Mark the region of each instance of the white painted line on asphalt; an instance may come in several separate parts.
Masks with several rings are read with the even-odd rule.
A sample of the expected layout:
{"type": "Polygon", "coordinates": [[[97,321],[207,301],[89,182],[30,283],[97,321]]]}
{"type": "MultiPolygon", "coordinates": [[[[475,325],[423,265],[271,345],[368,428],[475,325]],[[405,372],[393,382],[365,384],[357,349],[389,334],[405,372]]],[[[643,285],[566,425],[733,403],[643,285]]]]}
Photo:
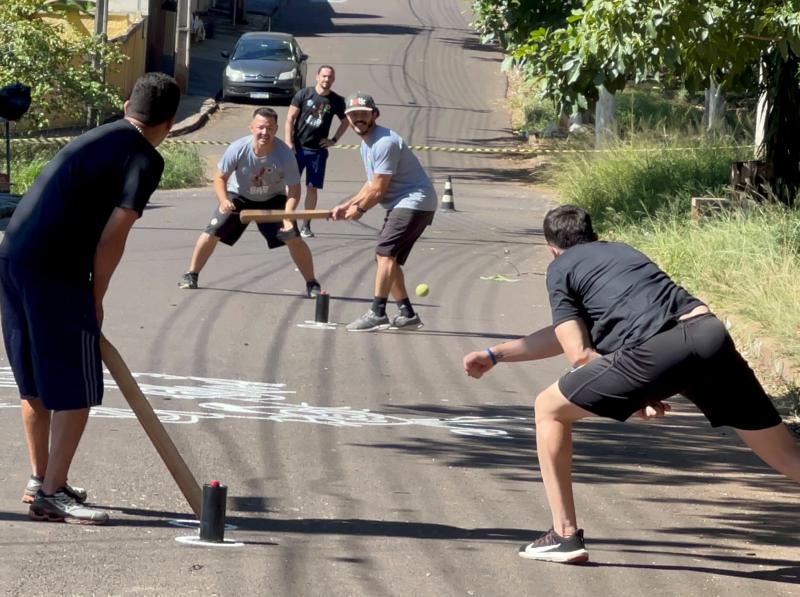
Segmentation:
{"type": "MultiPolygon", "coordinates": [[[[318,406],[302,402],[298,404],[286,402],[286,396],[297,392],[287,389],[285,384],[152,373],[133,373],[143,393],[149,398],[158,397],[178,401],[194,400],[200,411],[153,409],[161,422],[175,424],[195,424],[207,420],[259,420],[283,423],[305,423],[349,428],[414,426],[446,430],[455,435],[512,438],[508,431],[498,428],[504,424],[512,425],[519,430],[530,431],[533,427],[532,421],[523,417],[489,417],[459,416],[448,418],[401,416],[381,413],[345,406],[336,407],[318,406]]],[[[130,409],[105,406],[91,408],[90,416],[94,418],[135,419],[135,415],[130,409]]],[[[0,388],[18,390],[10,367],[1,367],[0,372],[0,388]]],[[[118,391],[116,384],[106,371],[104,386],[106,391],[118,391]]],[[[0,408],[19,408],[19,401],[0,401],[0,408]]]]}

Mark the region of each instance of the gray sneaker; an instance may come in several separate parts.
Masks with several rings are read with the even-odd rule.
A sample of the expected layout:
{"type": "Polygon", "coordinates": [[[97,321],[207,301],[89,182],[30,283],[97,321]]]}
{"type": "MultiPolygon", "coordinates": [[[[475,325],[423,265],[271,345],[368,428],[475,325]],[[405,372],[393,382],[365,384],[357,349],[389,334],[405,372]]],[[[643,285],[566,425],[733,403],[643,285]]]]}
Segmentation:
{"type": "Polygon", "coordinates": [[[401,313],[392,319],[391,323],[392,327],[411,330],[418,329],[425,327],[417,313],[413,317],[409,317],[401,313]]]}
{"type": "Polygon", "coordinates": [[[313,238],[316,236],[315,235],[310,228],[311,227],[304,227],[302,228],[301,229],[300,234],[302,238],[313,238]]]}
{"type": "Polygon", "coordinates": [[[198,289],[198,273],[190,272],[186,272],[182,277],[178,283],[178,287],[184,289],[198,289]]]}
{"type": "Polygon", "coordinates": [[[387,315],[379,316],[370,310],[363,315],[346,326],[347,331],[369,331],[387,329],[390,325],[387,315]]]}
{"type": "MultiPolygon", "coordinates": [[[[35,496],[42,486],[42,478],[32,475],[27,484],[22,499],[23,503],[33,503],[35,496]]],[[[70,496],[79,503],[83,503],[88,499],[87,491],[83,488],[70,486],[68,483],[63,488],[64,493],[70,496]]]]}
{"type": "Polygon", "coordinates": [[[37,492],[29,511],[29,516],[32,520],[50,522],[63,522],[71,524],[98,525],[107,523],[109,518],[106,512],[89,508],[79,503],[61,489],[52,496],[45,496],[41,491],[37,492]]]}

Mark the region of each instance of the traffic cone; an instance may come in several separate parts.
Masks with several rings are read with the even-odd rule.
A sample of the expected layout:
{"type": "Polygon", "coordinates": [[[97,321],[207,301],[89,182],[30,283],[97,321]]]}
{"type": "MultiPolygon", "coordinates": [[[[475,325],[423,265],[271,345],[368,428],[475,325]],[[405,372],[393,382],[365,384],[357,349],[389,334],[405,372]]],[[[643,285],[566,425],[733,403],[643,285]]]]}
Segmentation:
{"type": "Polygon", "coordinates": [[[440,210],[443,211],[455,211],[452,188],[452,183],[451,178],[452,177],[448,176],[445,183],[445,188],[441,203],[440,210]]]}

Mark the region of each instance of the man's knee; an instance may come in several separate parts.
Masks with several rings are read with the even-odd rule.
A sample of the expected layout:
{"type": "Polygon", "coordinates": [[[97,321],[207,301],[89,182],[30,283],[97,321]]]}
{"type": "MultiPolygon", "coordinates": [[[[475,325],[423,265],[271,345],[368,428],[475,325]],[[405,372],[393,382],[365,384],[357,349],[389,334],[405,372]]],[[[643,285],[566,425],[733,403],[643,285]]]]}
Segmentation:
{"type": "Polygon", "coordinates": [[[535,419],[537,424],[545,422],[554,421],[565,423],[573,422],[591,415],[589,412],[571,403],[561,392],[556,382],[538,394],[535,400],[535,419]]]}

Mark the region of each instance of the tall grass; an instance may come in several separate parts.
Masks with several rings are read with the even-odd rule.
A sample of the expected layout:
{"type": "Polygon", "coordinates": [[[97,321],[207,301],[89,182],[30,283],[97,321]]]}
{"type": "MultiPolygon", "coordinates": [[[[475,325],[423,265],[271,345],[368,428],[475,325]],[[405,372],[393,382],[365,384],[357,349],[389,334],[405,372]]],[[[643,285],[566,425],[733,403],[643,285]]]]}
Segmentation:
{"type": "MultiPolygon", "coordinates": [[[[165,168],[160,185],[161,189],[175,189],[202,186],[205,182],[202,160],[196,150],[190,147],[177,146],[166,143],[158,148],[165,161],[165,168]]],[[[12,191],[16,194],[24,194],[45,166],[50,161],[60,148],[54,145],[23,145],[15,144],[12,148],[12,157],[11,174],[13,186],[12,191]]]]}
{"type": "Polygon", "coordinates": [[[699,224],[690,222],[690,196],[726,196],[730,162],[747,157],[741,151],[712,146],[700,146],[688,151],[677,151],[664,147],[647,147],[640,144],[626,146],[607,152],[583,155],[561,161],[552,168],[557,193],[561,202],[581,205],[590,212],[600,235],[634,245],[653,259],[677,282],[712,305],[715,311],[729,315],[734,321],[752,328],[754,333],[774,341],[778,352],[793,362],[800,361],[800,211],[777,206],[760,206],[746,212],[731,212],[705,220],[699,224]]]}
{"type": "Polygon", "coordinates": [[[774,206],[764,206],[746,213],[733,212],[712,218],[700,224],[694,224],[679,216],[651,218],[617,229],[613,235],[638,248],[652,258],[679,283],[711,304],[715,310],[731,315],[734,321],[753,323],[778,345],[780,352],[791,357],[794,362],[800,362],[800,230],[800,211],[774,206]]]}
{"type": "Polygon", "coordinates": [[[161,179],[160,188],[165,189],[176,189],[202,186],[206,182],[203,169],[203,163],[197,151],[191,147],[173,145],[166,143],[159,149],[165,161],[165,169],[161,179]]]}
{"type": "Polygon", "coordinates": [[[747,150],[731,149],[725,146],[686,144],[691,147],[683,149],[677,141],[669,145],[655,145],[636,141],[605,152],[579,154],[559,161],[551,170],[551,180],[563,202],[582,206],[591,213],[598,231],[603,232],[662,213],[684,216],[690,211],[690,196],[718,196],[723,193],[728,182],[731,161],[744,158],[747,150]]]}

